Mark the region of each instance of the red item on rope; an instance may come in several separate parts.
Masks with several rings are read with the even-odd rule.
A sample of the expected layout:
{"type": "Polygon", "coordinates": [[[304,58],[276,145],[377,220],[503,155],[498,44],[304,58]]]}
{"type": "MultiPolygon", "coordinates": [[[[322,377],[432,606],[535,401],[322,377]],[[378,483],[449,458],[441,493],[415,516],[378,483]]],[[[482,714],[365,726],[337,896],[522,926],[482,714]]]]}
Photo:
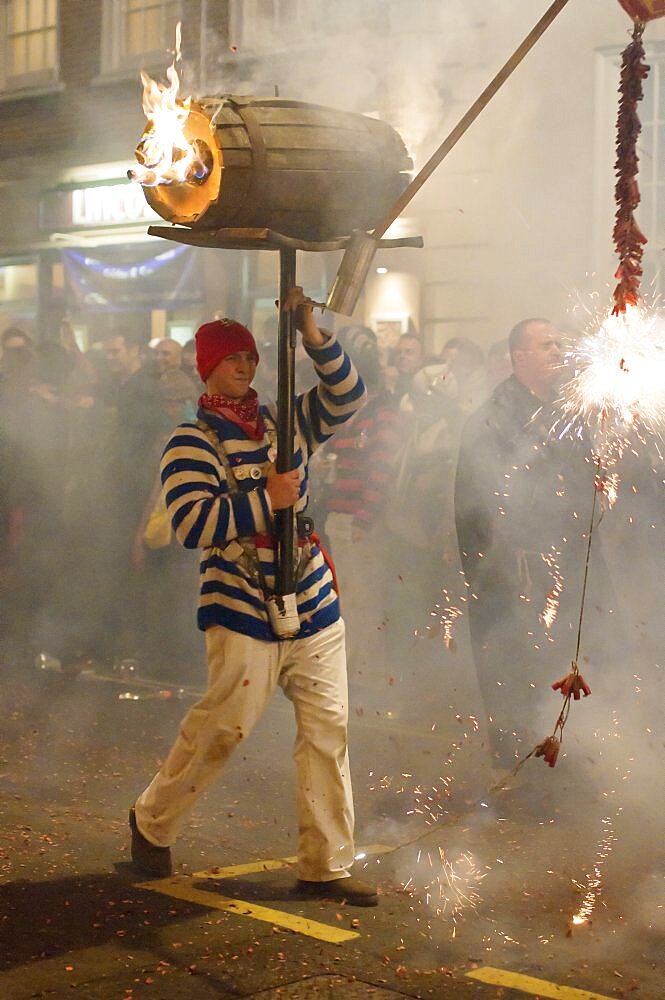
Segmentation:
{"type": "Polygon", "coordinates": [[[535,752],[535,757],[543,757],[549,767],[554,767],[556,763],[561,743],[555,736],[549,736],[536,747],[535,752]]]}
{"type": "Polygon", "coordinates": [[[637,141],[642,128],[636,108],[643,96],[642,82],[648,75],[649,67],[644,61],[644,49],[642,44],[643,22],[636,21],[631,41],[622,54],[622,65],[619,91],[620,95],[617,128],[615,173],[617,177],[615,189],[615,199],[617,207],[613,235],[615,247],[619,257],[619,265],[615,275],[619,282],[614,292],[613,315],[624,314],[628,305],[637,305],[642,268],[643,246],[647,241],[633,216],[641,200],[637,180],[639,159],[637,155],[637,141]]]}
{"type": "Polygon", "coordinates": [[[576,671],[572,671],[567,675],[551,685],[552,689],[561,691],[562,696],[567,697],[572,696],[574,700],[580,700],[581,693],[586,697],[591,694],[591,690],[580,673],[576,671]]]}

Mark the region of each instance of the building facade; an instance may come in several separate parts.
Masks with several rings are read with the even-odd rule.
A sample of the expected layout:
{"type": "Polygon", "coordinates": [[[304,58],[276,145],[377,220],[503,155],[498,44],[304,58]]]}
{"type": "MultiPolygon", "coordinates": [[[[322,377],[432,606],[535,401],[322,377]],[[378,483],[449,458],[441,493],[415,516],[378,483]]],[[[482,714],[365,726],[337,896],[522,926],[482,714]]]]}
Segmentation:
{"type": "MultiPolygon", "coordinates": [[[[0,324],[23,323],[40,337],[54,336],[62,317],[68,314],[84,347],[107,331],[132,323],[151,337],[171,335],[184,342],[202,320],[219,311],[264,329],[273,324],[278,265],[275,254],[191,249],[145,235],[153,216],[139,188],[126,180],[133,149],[144,128],[139,70],[163,80],[178,21],[182,21],[183,93],[271,94],[377,115],[398,128],[419,168],[549,5],[511,0],[491,7],[476,0],[389,0],[331,4],[311,0],[0,0],[0,324]]],[[[415,325],[433,354],[452,336],[467,336],[486,348],[525,315],[545,315],[566,326],[579,322],[574,303],[593,291],[611,297],[614,129],[619,53],[630,37],[631,22],[616,0],[582,0],[570,3],[395,224],[395,235],[423,235],[426,249],[380,251],[352,321],[369,323],[387,342],[415,325]]],[[[665,222],[660,194],[665,183],[665,19],[648,24],[645,37],[652,70],[645,89],[641,154],[642,222],[649,241],[646,276],[658,289],[665,222]]],[[[315,298],[323,297],[333,281],[339,254],[298,254],[299,280],[315,298]]]]}

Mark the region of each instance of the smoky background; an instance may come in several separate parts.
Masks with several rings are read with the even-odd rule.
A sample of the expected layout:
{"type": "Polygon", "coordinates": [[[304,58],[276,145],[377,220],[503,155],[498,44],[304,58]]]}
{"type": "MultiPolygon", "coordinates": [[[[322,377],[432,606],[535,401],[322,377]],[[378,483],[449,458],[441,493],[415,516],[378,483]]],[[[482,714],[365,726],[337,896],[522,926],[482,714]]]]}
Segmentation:
{"type": "MultiPolygon", "coordinates": [[[[629,28],[618,6],[588,0],[564,12],[408,210],[428,249],[421,265],[394,250],[390,266],[415,268],[424,285],[421,332],[431,348],[441,348],[449,333],[467,333],[485,350],[525,315],[546,315],[575,335],[587,321],[586,291],[610,295],[605,282],[611,277],[612,99],[596,99],[602,50],[623,45],[629,28]]],[[[554,854],[566,849],[566,823],[574,816],[579,860],[594,853],[601,818],[612,815],[619,838],[610,861],[617,881],[630,886],[622,902],[634,928],[651,929],[656,898],[649,875],[660,870],[656,831],[663,822],[662,737],[665,552],[662,441],[636,439],[620,470],[622,480],[616,507],[605,515],[598,531],[614,594],[613,607],[594,606],[597,627],[586,645],[593,697],[573,707],[562,758],[552,774],[537,760],[524,766],[552,785],[552,802],[568,816],[547,833],[554,854]],[[647,871],[636,872],[632,858],[641,849],[647,871]]],[[[261,21],[257,4],[249,35],[230,22],[228,39],[209,29],[204,34],[205,72],[185,61],[184,86],[210,93],[271,93],[384,117],[401,133],[418,169],[543,11],[514,0],[496,6],[450,0],[411,4],[334,3],[332,30],[320,31],[321,6],[299,5],[292,22],[261,21]]],[[[394,663],[382,672],[387,708],[351,703],[351,732],[356,795],[362,802],[363,834],[397,841],[417,829],[412,785],[438,785],[441,773],[452,773],[452,792],[444,810],[468,814],[463,826],[441,814],[441,841],[455,851],[465,849],[468,824],[482,832],[505,811],[500,799],[479,812],[493,779],[484,741],[486,728],[468,640],[464,601],[469,599],[454,552],[437,587],[422,588],[417,558],[366,586],[393,595],[384,630],[394,663]],[[438,622],[447,605],[442,587],[463,613],[454,626],[455,649],[445,647],[438,622]]],[[[103,699],[91,699],[70,718],[71,690],[60,688],[56,667],[45,688],[36,683],[24,705],[48,749],[31,755],[28,729],[23,775],[50,795],[71,780],[83,800],[87,770],[108,778],[105,761],[116,754],[117,734],[107,732],[99,739],[103,699]]],[[[265,753],[287,757],[292,734],[284,705],[276,704],[256,730],[243,772],[249,784],[265,753]]],[[[540,641],[561,660],[559,674],[540,674],[535,729],[542,739],[559,710],[559,697],[548,685],[567,670],[573,637],[570,627],[540,641]]],[[[139,737],[162,752],[174,729],[173,701],[152,697],[140,702],[139,737]]],[[[94,557],[90,582],[79,598],[99,622],[119,589],[110,558],[96,575],[94,557]]],[[[103,532],[104,500],[92,492],[83,520],[85,549],[95,554],[103,532]]],[[[49,579],[66,587],[81,567],[69,559],[44,567],[49,579]]],[[[36,661],[5,666],[5,681],[47,672],[36,648],[36,661]]],[[[199,659],[190,672],[165,686],[178,690],[202,688],[205,668],[199,659]]],[[[115,683],[142,672],[121,658],[106,665],[115,683]]],[[[225,786],[210,792],[196,819],[218,813],[225,786]]],[[[413,865],[408,858],[397,865],[397,877],[405,883],[413,865]]],[[[36,633],[48,632],[46,616],[37,611],[36,633]]],[[[594,558],[592,554],[589,600],[595,606],[594,558]]],[[[38,536],[49,536],[50,520],[36,524],[38,536]]],[[[653,257],[659,263],[659,236],[653,233],[653,257]]],[[[194,624],[190,591],[182,597],[194,624]]],[[[134,780],[126,775],[116,785],[126,790],[134,780]]]]}

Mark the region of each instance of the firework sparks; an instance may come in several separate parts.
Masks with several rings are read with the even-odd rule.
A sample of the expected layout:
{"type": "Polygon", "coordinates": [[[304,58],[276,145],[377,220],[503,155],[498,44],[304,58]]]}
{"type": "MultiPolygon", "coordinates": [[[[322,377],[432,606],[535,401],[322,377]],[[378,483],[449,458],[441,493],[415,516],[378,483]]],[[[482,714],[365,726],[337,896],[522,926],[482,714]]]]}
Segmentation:
{"type": "MultiPolygon", "coordinates": [[[[602,893],[603,885],[603,876],[605,864],[615,845],[618,840],[618,836],[614,828],[614,823],[621,815],[624,807],[620,806],[613,817],[609,815],[604,816],[601,821],[604,829],[598,844],[595,859],[590,869],[585,876],[587,884],[573,883],[579,888],[585,892],[581,904],[571,919],[571,926],[582,925],[590,920],[596,904],[602,893]]],[[[607,734],[606,740],[621,739],[621,735],[617,713],[613,711],[614,730],[607,734]]],[[[615,795],[621,782],[626,781],[631,776],[631,770],[625,770],[620,776],[620,780],[607,796],[609,798],[615,795]]]]}
{"type": "Polygon", "coordinates": [[[606,501],[608,509],[612,509],[615,504],[618,497],[619,479],[618,473],[615,472],[598,478],[596,487],[603,495],[606,501]]]}
{"type": "MultiPolygon", "coordinates": [[[[487,866],[480,870],[469,851],[461,851],[457,856],[437,846],[418,846],[414,859],[398,877],[401,890],[421,906],[425,907],[434,918],[444,918],[452,921],[452,936],[455,937],[458,919],[463,911],[477,906],[480,901],[479,884],[491,869],[487,866]]],[[[438,826],[454,821],[450,809],[455,779],[450,770],[456,755],[471,742],[480,729],[480,723],[476,715],[462,715],[449,706],[461,730],[461,739],[452,743],[443,762],[446,769],[434,784],[428,785],[417,781],[411,772],[403,772],[396,778],[386,775],[378,779],[373,772],[368,773],[373,782],[369,790],[389,790],[405,799],[406,817],[419,817],[428,829],[390,848],[386,853],[390,854],[420,845],[426,837],[436,836],[438,826]]],[[[462,816],[479,807],[476,803],[462,812],[462,816]]]]}
{"type": "MultiPolygon", "coordinates": [[[[432,637],[439,635],[445,648],[454,652],[456,648],[456,642],[454,634],[456,621],[463,616],[463,610],[452,603],[451,597],[446,588],[442,588],[442,596],[444,604],[436,603],[428,616],[438,619],[439,630],[429,624],[421,633],[417,628],[415,632],[416,637],[424,633],[432,637]]],[[[466,596],[460,595],[458,599],[460,603],[467,601],[466,596]]]]}
{"type": "Polygon", "coordinates": [[[549,551],[541,554],[541,558],[548,568],[548,572],[552,580],[552,587],[546,598],[545,606],[539,618],[548,632],[558,617],[559,599],[564,587],[564,581],[558,561],[560,552],[552,545],[549,551]]]}
{"type": "Polygon", "coordinates": [[[442,640],[446,649],[455,650],[454,627],[455,621],[463,614],[462,610],[455,606],[448,605],[443,611],[439,620],[442,632],[442,640]]]}
{"type": "Polygon", "coordinates": [[[579,909],[572,917],[571,924],[576,925],[581,925],[589,921],[602,890],[603,865],[611,852],[615,843],[618,839],[613,829],[611,817],[607,816],[602,819],[605,830],[599,844],[592,870],[586,874],[586,886],[578,886],[586,891],[579,909]]]}
{"type": "Polygon", "coordinates": [[[602,466],[613,464],[623,452],[627,435],[633,430],[660,436],[665,428],[665,317],[657,311],[639,304],[618,315],[608,315],[590,332],[583,336],[568,355],[568,359],[575,371],[574,377],[563,387],[561,404],[560,437],[570,431],[580,435],[585,427],[589,430],[594,448],[603,457],[602,466]]]}
{"type": "Polygon", "coordinates": [[[432,907],[437,917],[449,916],[455,923],[463,911],[476,906],[480,900],[478,886],[487,873],[478,867],[472,855],[468,852],[463,852],[453,859],[447,856],[445,850],[441,847],[431,850],[419,850],[415,870],[406,883],[402,883],[402,890],[410,896],[415,897],[422,903],[432,907]]]}

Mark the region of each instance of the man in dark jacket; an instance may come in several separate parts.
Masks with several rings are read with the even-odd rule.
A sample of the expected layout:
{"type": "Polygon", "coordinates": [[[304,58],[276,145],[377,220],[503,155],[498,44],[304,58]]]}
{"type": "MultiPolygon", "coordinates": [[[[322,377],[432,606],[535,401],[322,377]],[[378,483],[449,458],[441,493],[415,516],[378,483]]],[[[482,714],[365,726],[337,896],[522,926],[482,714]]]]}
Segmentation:
{"type": "Polygon", "coordinates": [[[455,483],[455,519],[461,560],[469,589],[468,611],[473,654],[486,714],[490,720],[491,747],[497,765],[510,766],[534,745],[528,742],[539,731],[536,717],[543,694],[558,677],[566,673],[574,650],[576,622],[584,562],[583,532],[587,530],[593,494],[593,471],[583,445],[550,433],[555,419],[552,405],[562,373],[563,360],[557,330],[545,319],[527,319],[519,323],[510,333],[510,351],[513,373],[496,387],[492,395],[467,421],[462,436],[455,483]],[[547,610],[557,612],[555,621],[547,620],[547,610]]]}

